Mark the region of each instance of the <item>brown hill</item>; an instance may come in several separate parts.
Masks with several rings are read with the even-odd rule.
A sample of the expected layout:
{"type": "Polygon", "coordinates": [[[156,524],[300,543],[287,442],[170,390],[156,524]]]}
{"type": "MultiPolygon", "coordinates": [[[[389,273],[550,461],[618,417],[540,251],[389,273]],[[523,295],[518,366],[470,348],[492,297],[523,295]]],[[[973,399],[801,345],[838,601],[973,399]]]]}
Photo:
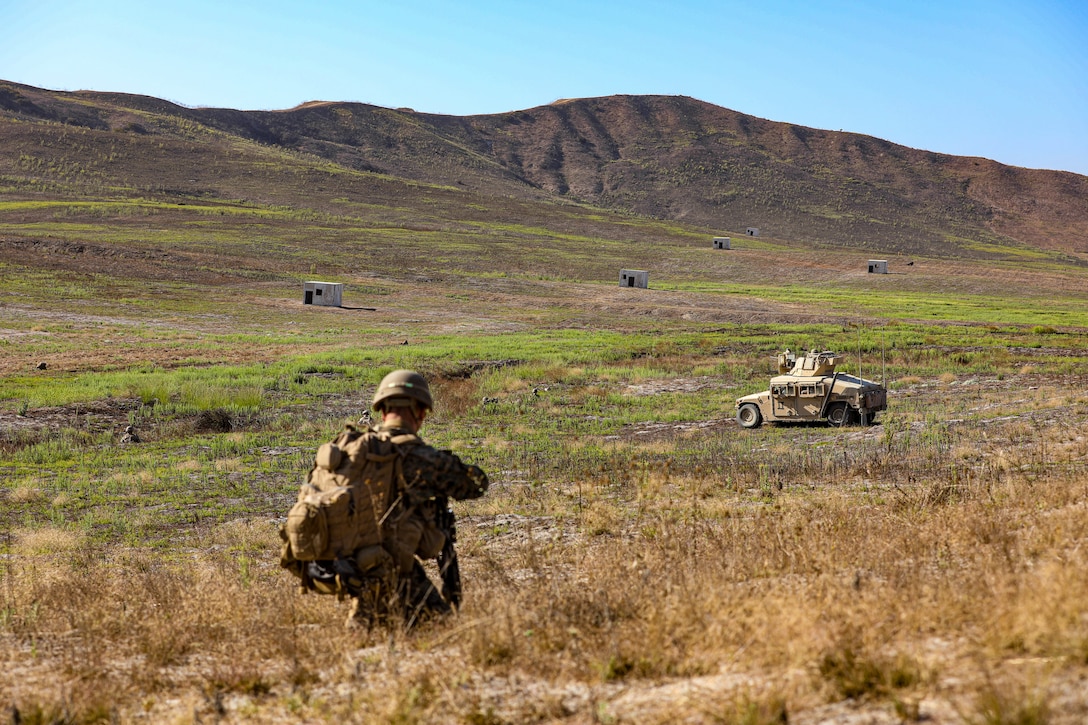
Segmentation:
{"type": "MultiPolygon", "coordinates": [[[[869,136],[821,130],[760,119],[685,97],[625,96],[561,101],[542,107],[500,114],[462,117],[432,115],[355,103],[313,102],[286,111],[244,111],[185,107],[145,96],[92,92],[63,93],[0,82],[0,115],[9,130],[0,136],[0,158],[11,162],[1,173],[26,178],[50,163],[44,138],[63,135],[65,128],[93,129],[77,153],[70,144],[62,158],[83,169],[82,177],[68,182],[123,185],[170,194],[269,199],[272,193],[237,142],[246,141],[326,160],[340,167],[495,196],[545,202],[580,203],[724,230],[758,227],[763,235],[829,245],[938,256],[985,256],[990,245],[1035,247],[1088,256],[1088,178],[1073,173],[1016,168],[985,159],[952,156],[908,148],[869,136]],[[118,146],[131,149],[118,159],[118,146]]],[[[336,184],[299,183],[294,193],[308,193],[319,208],[321,196],[337,195],[336,184]]]]}

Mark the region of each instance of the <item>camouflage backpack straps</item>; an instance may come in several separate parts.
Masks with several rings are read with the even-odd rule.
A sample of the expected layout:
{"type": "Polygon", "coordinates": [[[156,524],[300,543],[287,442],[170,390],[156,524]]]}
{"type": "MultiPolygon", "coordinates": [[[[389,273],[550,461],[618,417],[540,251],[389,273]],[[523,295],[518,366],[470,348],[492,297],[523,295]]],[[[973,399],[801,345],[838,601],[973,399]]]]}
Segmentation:
{"type": "MultiPolygon", "coordinates": [[[[415,434],[405,433],[389,437],[392,443],[399,448],[407,448],[422,443],[422,439],[415,434]]],[[[390,434],[384,433],[382,435],[388,435],[390,434]]]]}
{"type": "Polygon", "coordinates": [[[376,431],[362,431],[349,424],[335,440],[320,447],[315,457],[315,464],[299,491],[298,500],[289,512],[283,531],[285,545],[283,554],[284,566],[290,568],[286,562],[332,560],[348,556],[359,549],[382,544],[381,524],[393,505],[402,479],[401,453],[394,438],[387,433],[376,431]]]}

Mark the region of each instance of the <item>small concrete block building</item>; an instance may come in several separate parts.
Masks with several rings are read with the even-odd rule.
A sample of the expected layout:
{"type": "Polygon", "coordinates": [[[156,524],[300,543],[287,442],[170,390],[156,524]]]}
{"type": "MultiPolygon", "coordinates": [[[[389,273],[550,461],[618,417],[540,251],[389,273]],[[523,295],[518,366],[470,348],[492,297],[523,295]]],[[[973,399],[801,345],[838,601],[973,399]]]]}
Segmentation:
{"type": "Polygon", "coordinates": [[[748,227],[746,231],[746,235],[755,237],[759,235],[759,229],[754,227],[748,227]]]}
{"type": "Polygon", "coordinates": [[[340,307],[342,303],[343,284],[318,281],[306,281],[304,285],[304,296],[303,303],[316,305],[340,307]]]}
{"type": "Polygon", "coordinates": [[[638,270],[621,270],[619,284],[622,287],[648,288],[648,271],[638,270]]]}
{"type": "Polygon", "coordinates": [[[868,260],[868,273],[873,274],[888,274],[887,260],[868,260]]]}
{"type": "Polygon", "coordinates": [[[727,250],[731,248],[730,243],[730,237],[715,237],[713,240],[713,249],[722,249],[727,250]]]}

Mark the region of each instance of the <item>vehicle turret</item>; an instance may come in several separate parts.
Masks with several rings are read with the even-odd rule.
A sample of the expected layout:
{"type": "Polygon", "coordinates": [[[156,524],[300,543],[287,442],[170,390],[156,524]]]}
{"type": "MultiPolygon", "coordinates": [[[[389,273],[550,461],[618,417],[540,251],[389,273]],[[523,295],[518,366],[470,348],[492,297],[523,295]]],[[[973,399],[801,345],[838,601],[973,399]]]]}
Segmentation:
{"type": "MultiPolygon", "coordinates": [[[[789,374],[796,376],[816,376],[833,374],[836,364],[842,359],[833,352],[812,350],[800,358],[795,358],[789,374]]],[[[781,372],[781,362],[779,366],[781,372]]]]}

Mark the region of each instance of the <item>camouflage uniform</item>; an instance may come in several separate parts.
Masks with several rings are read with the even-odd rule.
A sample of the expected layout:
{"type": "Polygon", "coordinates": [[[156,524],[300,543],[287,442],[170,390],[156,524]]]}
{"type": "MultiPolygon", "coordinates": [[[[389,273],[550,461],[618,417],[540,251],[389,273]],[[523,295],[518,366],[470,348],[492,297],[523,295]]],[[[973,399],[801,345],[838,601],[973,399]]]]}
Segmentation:
{"type": "MultiPolygon", "coordinates": [[[[400,369],[385,375],[374,392],[372,407],[381,414],[382,423],[375,430],[389,433],[403,457],[400,463],[402,477],[396,491],[397,496],[383,518],[381,526],[381,551],[392,559],[390,578],[396,581],[394,606],[401,607],[409,627],[422,615],[449,613],[460,601],[460,580],[452,538],[454,527],[452,514],[448,509],[448,499],[468,499],[483,496],[489,484],[486,474],[478,467],[464,464],[454,453],[433,448],[419,439],[417,432],[434,403],[426,378],[416,371],[400,369]],[[441,592],[433,584],[422,567],[421,560],[439,559],[443,582],[441,592]]],[[[367,598],[356,597],[349,623],[353,626],[366,618],[367,598]]],[[[386,605],[379,603],[372,613],[382,616],[387,612],[386,605]]],[[[383,597],[380,602],[389,602],[389,597],[383,597]]]]}
{"type": "MultiPolygon", "coordinates": [[[[450,613],[451,606],[426,574],[421,561],[438,557],[446,543],[448,533],[438,524],[439,513],[446,508],[448,499],[460,500],[478,498],[488,490],[489,480],[483,470],[476,466],[463,463],[458,456],[449,451],[436,449],[416,437],[416,441],[398,444],[405,455],[403,461],[404,489],[386,517],[382,527],[382,545],[392,557],[397,581],[397,599],[409,624],[424,616],[450,613]]],[[[379,425],[375,430],[386,431],[394,436],[411,435],[409,430],[379,425]]],[[[365,615],[364,603],[356,601],[351,617],[358,619],[365,615]]]]}

